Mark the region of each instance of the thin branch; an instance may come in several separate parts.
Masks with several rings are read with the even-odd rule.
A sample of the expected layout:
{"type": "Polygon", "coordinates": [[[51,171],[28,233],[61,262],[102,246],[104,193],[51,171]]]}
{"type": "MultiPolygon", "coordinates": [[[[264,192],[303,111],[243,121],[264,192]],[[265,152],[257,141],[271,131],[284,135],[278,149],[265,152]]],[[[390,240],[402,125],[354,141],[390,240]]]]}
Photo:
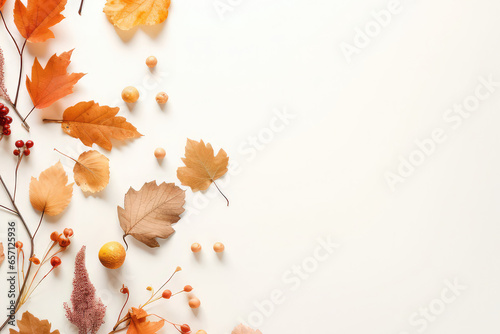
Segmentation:
{"type": "Polygon", "coordinates": [[[40,227],[43,220],[44,215],[45,211],[42,211],[39,223],[34,233],[32,238],[35,239],[37,233],[40,227]]]}
{"type": "Polygon", "coordinates": [[[47,119],[43,119],[43,122],[50,123],[62,123],[63,121],[63,120],[47,119]]]}
{"type": "Polygon", "coordinates": [[[213,182],[217,189],[220,193],[226,200],[227,202],[227,206],[229,206],[229,201],[228,199],[222,192],[215,181],[213,181],[213,182]]]}
{"type": "Polygon", "coordinates": [[[7,25],[3,15],[2,11],[0,11],[0,15],[4,25],[8,33],[15,45],[19,55],[21,52],[18,44],[10,31],[10,30],[7,25]]]}
{"type": "Polygon", "coordinates": [[[84,0],[81,0],[80,8],[79,9],[78,14],[81,15],[82,14],[82,10],[84,2],[84,0]]]}
{"type": "MultiPolygon", "coordinates": [[[[14,209],[17,213],[17,215],[21,221],[21,222],[29,237],[30,241],[30,259],[34,253],[34,243],[32,235],[30,230],[17,206],[14,201],[3,179],[0,174],[0,181],[11,202],[14,209]]],[[[14,306],[15,311],[19,304],[22,295],[26,286],[26,280],[24,280],[21,290],[19,291],[19,295],[14,306]]],[[[0,332],[16,314],[9,314],[6,319],[4,323],[0,327],[0,332]]],[[[26,273],[26,277],[28,277],[30,273],[31,269],[31,262],[30,262],[27,269],[26,273]]]]}
{"type": "Polygon", "coordinates": [[[20,156],[19,156],[17,164],[15,170],[15,180],[13,196],[13,200],[15,201],[16,197],[17,186],[18,180],[18,171],[20,164],[22,160],[23,155],[22,155],[20,156]]]}
{"type": "Polygon", "coordinates": [[[0,208],[1,208],[10,212],[16,215],[17,215],[17,212],[5,206],[1,205],[0,204],[0,208]]]}
{"type": "Polygon", "coordinates": [[[35,109],[36,108],[34,105],[33,107],[28,114],[24,117],[22,121],[24,122],[22,123],[26,123],[26,120],[31,114],[35,109]]]}

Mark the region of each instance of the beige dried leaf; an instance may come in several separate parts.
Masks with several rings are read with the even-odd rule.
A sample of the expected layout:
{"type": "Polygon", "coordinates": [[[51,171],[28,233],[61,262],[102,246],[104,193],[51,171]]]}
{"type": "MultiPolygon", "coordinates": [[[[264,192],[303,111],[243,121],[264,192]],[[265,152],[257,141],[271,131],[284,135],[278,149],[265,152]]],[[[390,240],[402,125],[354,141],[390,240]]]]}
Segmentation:
{"type": "Polygon", "coordinates": [[[124,239],[128,234],[150,247],[160,247],[155,238],[161,238],[165,239],[175,232],[171,225],[179,221],[179,215],[184,212],[183,206],[185,202],[185,191],[176,186],[174,183],[163,183],[158,186],[155,181],[144,184],[138,192],[131,187],[125,196],[124,208],[118,207],[118,213],[120,225],[124,232],[124,239]]]}
{"type": "Polygon", "coordinates": [[[55,216],[63,212],[70,202],[72,197],[73,183],[68,184],[68,177],[63,168],[61,163],[59,162],[41,173],[38,180],[32,176],[29,189],[30,202],[36,210],[43,212],[47,215],[51,216],[55,216]]]}
{"type": "Polygon", "coordinates": [[[58,330],[51,331],[51,325],[48,320],[41,320],[34,316],[27,311],[23,313],[21,320],[17,320],[17,324],[19,331],[12,329],[8,330],[10,334],[61,334],[58,330]]]}
{"type": "Polygon", "coordinates": [[[108,185],[110,176],[109,164],[109,160],[107,157],[95,150],[91,150],[81,154],[73,169],[75,182],[84,192],[89,192],[93,193],[101,191],[108,185]]]}
{"type": "Polygon", "coordinates": [[[263,333],[259,330],[254,330],[242,324],[240,324],[233,330],[231,334],[261,334],[263,333]]]}

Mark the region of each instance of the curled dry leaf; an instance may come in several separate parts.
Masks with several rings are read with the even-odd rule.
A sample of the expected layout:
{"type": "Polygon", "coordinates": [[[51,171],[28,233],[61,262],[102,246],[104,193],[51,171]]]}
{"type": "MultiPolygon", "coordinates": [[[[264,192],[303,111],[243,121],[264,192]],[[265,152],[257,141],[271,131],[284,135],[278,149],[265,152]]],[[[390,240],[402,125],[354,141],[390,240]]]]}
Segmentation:
{"type": "MultiPolygon", "coordinates": [[[[0,49],[0,98],[1,98],[9,102],[11,102],[11,100],[7,92],[7,90],[5,86],[5,77],[4,70],[5,62],[3,52],[1,48],[0,49]]],[[[2,9],[2,5],[1,7],[0,5],[0,10],[2,9]]],[[[0,4],[1,5],[1,1],[0,4]]]]}
{"type": "Polygon", "coordinates": [[[3,244],[0,241],[0,265],[2,264],[5,259],[4,248],[3,244]]]}
{"type": "Polygon", "coordinates": [[[108,185],[110,176],[109,163],[109,159],[98,151],[92,150],[82,153],[79,157],[73,169],[75,182],[84,192],[89,192],[93,193],[101,191],[108,185]]]}
{"type": "Polygon", "coordinates": [[[14,21],[21,35],[30,42],[35,43],[43,42],[50,38],[54,38],[54,35],[50,28],[65,18],[61,13],[64,10],[67,0],[28,0],[27,8],[20,0],[16,0],[14,11],[14,21]]]}
{"type": "Polygon", "coordinates": [[[27,311],[23,313],[21,320],[17,320],[17,324],[19,331],[13,330],[15,329],[10,329],[9,333],[12,334],[61,334],[58,330],[51,331],[51,325],[48,320],[41,320],[34,316],[27,311]]]}
{"type": "Polygon", "coordinates": [[[137,309],[139,308],[132,307],[129,313],[130,318],[130,322],[127,334],[154,334],[158,332],[164,325],[164,319],[156,322],[147,321],[148,313],[141,308],[137,309]]]}
{"type": "Polygon", "coordinates": [[[72,60],[70,60],[73,50],[62,53],[59,57],[55,53],[49,60],[44,69],[36,57],[32,69],[31,81],[27,76],[26,85],[34,106],[39,109],[48,107],[58,100],[72,93],[73,93],[73,86],[86,74],[82,73],[68,73],[67,69],[72,60]]]}
{"type": "Polygon", "coordinates": [[[144,185],[139,191],[130,188],[125,197],[124,208],[118,207],[118,214],[121,227],[125,233],[124,238],[129,235],[150,247],[160,247],[155,238],[167,238],[175,232],[171,225],[179,221],[179,215],[184,212],[185,192],[173,183],[163,183],[158,186],[154,180],[144,185]]]}
{"type": "Polygon", "coordinates": [[[110,150],[112,149],[111,139],[122,140],[136,138],[142,136],[132,124],[128,123],[124,117],[116,116],[120,108],[113,108],[106,106],[101,106],[93,101],[89,102],[81,102],[72,107],[66,109],[63,115],[62,126],[63,131],[72,137],[80,139],[84,145],[91,147],[94,143],[105,149],[110,150]]]}
{"type": "Polygon", "coordinates": [[[104,11],[110,21],[118,28],[124,30],[128,30],[138,25],[154,25],[164,22],[168,16],[168,11],[170,4],[170,0],[107,0],[104,11]]]}
{"type": "Polygon", "coordinates": [[[73,183],[68,184],[68,177],[63,168],[61,163],[59,162],[41,173],[38,180],[32,176],[29,189],[30,202],[35,209],[44,213],[50,216],[55,216],[63,212],[70,202],[72,197],[73,183]]]}
{"type": "Polygon", "coordinates": [[[249,327],[242,324],[241,324],[234,328],[234,329],[231,334],[261,334],[263,333],[259,330],[254,330],[249,327]]]}

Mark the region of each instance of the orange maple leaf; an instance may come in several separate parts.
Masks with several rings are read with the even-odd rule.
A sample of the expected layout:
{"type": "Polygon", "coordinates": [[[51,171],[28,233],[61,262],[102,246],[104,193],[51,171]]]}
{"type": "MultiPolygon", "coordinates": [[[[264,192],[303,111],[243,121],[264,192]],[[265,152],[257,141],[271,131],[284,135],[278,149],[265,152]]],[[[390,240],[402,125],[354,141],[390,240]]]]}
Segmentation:
{"type": "Polygon", "coordinates": [[[65,17],[60,13],[64,10],[67,0],[29,0],[26,7],[20,0],[16,0],[14,11],[14,20],[20,34],[30,42],[37,43],[46,41],[47,39],[54,38],[54,34],[49,28],[60,22],[65,17]]]}
{"type": "Polygon", "coordinates": [[[26,85],[34,106],[39,109],[46,108],[58,100],[72,93],[73,87],[85,74],[83,73],[68,73],[67,68],[71,62],[70,60],[73,50],[62,53],[59,57],[55,53],[49,60],[43,69],[36,57],[32,69],[31,81],[27,76],[26,85]]]}
{"type": "Polygon", "coordinates": [[[128,330],[127,329],[127,334],[154,334],[164,326],[164,319],[156,322],[147,321],[148,313],[142,309],[143,308],[139,309],[132,307],[132,309],[129,313],[131,319],[128,330]]]}
{"type": "Polygon", "coordinates": [[[0,12],[2,10],[6,2],[6,0],[0,0],[0,12]]]}

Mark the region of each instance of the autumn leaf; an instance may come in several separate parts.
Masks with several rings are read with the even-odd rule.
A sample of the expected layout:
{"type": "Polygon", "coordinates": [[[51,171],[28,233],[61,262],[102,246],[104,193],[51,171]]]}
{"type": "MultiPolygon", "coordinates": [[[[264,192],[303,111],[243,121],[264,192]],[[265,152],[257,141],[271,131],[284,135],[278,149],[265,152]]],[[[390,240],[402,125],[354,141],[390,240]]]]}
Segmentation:
{"type": "Polygon", "coordinates": [[[154,334],[158,332],[164,325],[164,319],[156,322],[147,321],[148,313],[141,308],[139,309],[132,307],[131,311],[129,311],[130,318],[131,320],[126,334],[154,334]]]}
{"type": "Polygon", "coordinates": [[[72,195],[73,182],[67,186],[68,177],[63,168],[61,163],[59,162],[41,173],[38,180],[32,176],[29,191],[30,202],[35,209],[42,212],[50,216],[55,216],[63,212],[70,202],[72,195]]]}
{"type": "Polygon", "coordinates": [[[89,192],[93,193],[101,191],[108,185],[110,176],[109,165],[109,159],[98,151],[92,150],[82,153],[79,157],[73,169],[75,182],[84,192],[89,192]]]}
{"type": "Polygon", "coordinates": [[[16,0],[14,11],[14,21],[21,35],[30,42],[35,43],[45,42],[47,39],[54,38],[54,35],[50,28],[64,19],[64,16],[60,13],[64,10],[67,0],[28,0],[27,8],[20,0],[16,0]]]}
{"type": "Polygon", "coordinates": [[[261,334],[263,333],[259,330],[254,330],[249,327],[242,324],[241,324],[234,328],[234,329],[231,334],[261,334]]]}
{"type": "Polygon", "coordinates": [[[168,11],[170,4],[170,0],[107,0],[106,4],[104,8],[104,12],[115,26],[123,30],[128,30],[138,25],[153,25],[161,23],[165,21],[168,15],[168,11]]]}
{"type": "MultiPolygon", "coordinates": [[[[220,149],[216,157],[214,151],[210,143],[205,144],[202,139],[200,142],[188,139],[185,149],[185,158],[181,158],[185,165],[185,167],[179,167],[177,171],[177,176],[183,185],[188,186],[194,191],[206,190],[213,182],[224,175],[228,170],[228,162],[229,158],[224,150],[220,149]]],[[[227,199],[221,192],[222,195],[227,199]]]]}
{"type": "Polygon", "coordinates": [[[6,2],[6,0],[0,0],[0,11],[2,11],[4,6],[6,2]]]}
{"type": "Polygon", "coordinates": [[[4,248],[3,244],[0,241],[0,265],[2,264],[5,259],[4,248]]]}
{"type": "Polygon", "coordinates": [[[68,73],[67,68],[71,62],[70,60],[73,50],[62,53],[59,57],[55,53],[49,60],[43,69],[36,57],[32,69],[31,81],[27,76],[26,85],[34,106],[39,109],[48,107],[58,100],[72,93],[73,87],[85,74],[83,73],[68,73]]]}
{"type": "Polygon", "coordinates": [[[128,234],[150,247],[160,247],[155,238],[167,238],[175,232],[171,225],[179,221],[179,215],[184,212],[185,192],[173,183],[163,183],[158,186],[154,180],[144,185],[138,192],[131,187],[125,196],[124,204],[124,208],[118,207],[118,213],[120,225],[124,232],[124,239],[128,234]]]}
{"type": "Polygon", "coordinates": [[[80,139],[83,144],[90,147],[95,143],[104,149],[111,150],[112,146],[111,139],[122,140],[136,138],[142,136],[132,124],[128,123],[124,117],[116,116],[120,108],[113,108],[106,106],[101,106],[93,101],[89,102],[81,102],[72,107],[66,109],[63,115],[62,126],[63,131],[74,138],[80,139]]]}
{"type": "Polygon", "coordinates": [[[13,330],[15,329],[10,329],[10,334],[61,334],[58,330],[51,331],[51,325],[48,320],[41,320],[37,318],[27,311],[23,313],[21,320],[17,320],[17,324],[19,331],[13,330]]]}

